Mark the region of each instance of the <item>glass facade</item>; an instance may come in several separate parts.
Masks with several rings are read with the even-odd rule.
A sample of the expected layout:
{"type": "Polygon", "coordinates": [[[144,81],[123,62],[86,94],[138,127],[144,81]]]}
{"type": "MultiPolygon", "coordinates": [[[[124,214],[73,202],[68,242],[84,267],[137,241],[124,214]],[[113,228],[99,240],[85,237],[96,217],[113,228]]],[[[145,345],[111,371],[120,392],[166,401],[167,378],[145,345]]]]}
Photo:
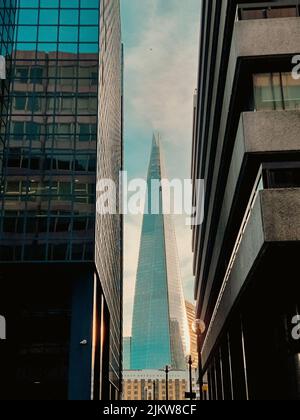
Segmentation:
{"type": "MultiPolygon", "coordinates": [[[[12,53],[14,32],[14,27],[16,8],[16,0],[2,0],[0,3],[0,55],[5,58],[7,70],[9,70],[11,53],[12,53]]],[[[0,132],[0,186],[3,182],[3,154],[5,146],[5,136],[3,136],[3,132],[5,132],[5,128],[6,122],[5,116],[8,112],[7,106],[8,106],[7,98],[8,94],[8,90],[9,84],[4,80],[0,80],[0,124],[3,128],[0,132]]]]}
{"type": "Polygon", "coordinates": [[[20,0],[16,16],[13,50],[11,56],[11,67],[8,74],[9,91],[4,95],[4,100],[8,105],[7,124],[0,130],[5,142],[3,157],[4,179],[1,196],[0,261],[92,261],[94,252],[96,148],[97,136],[99,46],[99,0],[20,0]]]}
{"type": "MultiPolygon", "coordinates": [[[[184,355],[186,348],[188,333],[187,317],[184,303],[182,286],[179,271],[176,247],[176,240],[172,223],[168,216],[163,215],[163,197],[160,189],[159,203],[157,203],[158,214],[145,214],[143,222],[135,295],[132,331],[131,364],[131,370],[152,369],[160,369],[169,364],[177,369],[185,369],[184,355]]],[[[151,194],[151,181],[163,179],[163,169],[160,148],[158,140],[154,138],[148,174],[148,208],[153,207],[153,198],[151,194]]]]}
{"type": "Polygon", "coordinates": [[[254,96],[255,108],[257,111],[272,110],[300,110],[300,81],[293,78],[291,73],[263,73],[253,75],[254,85],[254,96]]]}
{"type": "MultiPolygon", "coordinates": [[[[120,5],[119,0],[30,0],[0,1],[0,28],[3,33],[1,50],[6,59],[7,79],[2,85],[0,142],[1,182],[0,209],[0,266],[2,274],[0,308],[7,301],[7,313],[11,314],[22,311],[6,288],[11,277],[22,278],[15,275],[16,267],[38,283],[41,277],[52,291],[53,302],[36,312],[34,305],[28,307],[29,316],[28,329],[34,329],[35,312],[45,319],[52,310],[61,311],[72,327],[62,329],[63,343],[67,342],[70,367],[64,372],[64,389],[74,398],[89,399],[91,392],[94,399],[117,399],[121,388],[122,342],[122,222],[120,215],[96,216],[96,178],[109,178],[119,183],[119,172],[122,167],[122,62],[120,5]],[[67,281],[66,271],[73,279],[60,308],[54,299],[64,290],[58,285],[67,281]],[[81,338],[78,334],[85,336],[91,347],[83,359],[77,345],[81,338]],[[54,273],[58,281],[52,283],[46,272],[54,273]],[[78,374],[78,363],[82,367],[78,374]]],[[[24,368],[31,372],[36,359],[34,355],[32,365],[24,363],[24,368]]],[[[43,370],[46,364],[43,358],[38,365],[43,370]]],[[[35,292],[37,300],[42,289],[35,292]]],[[[48,349],[48,342],[40,344],[48,349]]]]}
{"type": "Polygon", "coordinates": [[[124,337],[123,340],[123,370],[130,370],[130,366],[131,360],[130,362],[131,356],[131,337],[124,337]]]}

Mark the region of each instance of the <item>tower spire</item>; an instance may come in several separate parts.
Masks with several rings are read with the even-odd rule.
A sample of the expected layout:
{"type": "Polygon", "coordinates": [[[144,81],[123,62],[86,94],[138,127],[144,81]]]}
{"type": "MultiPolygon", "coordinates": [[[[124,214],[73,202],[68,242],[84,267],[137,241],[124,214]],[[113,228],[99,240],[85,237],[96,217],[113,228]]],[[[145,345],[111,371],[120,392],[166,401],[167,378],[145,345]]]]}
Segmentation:
{"type": "MultiPolygon", "coordinates": [[[[157,212],[144,213],[136,282],[132,331],[131,366],[132,370],[151,369],[159,369],[163,366],[170,365],[175,369],[180,370],[185,368],[185,361],[184,357],[189,340],[187,319],[181,280],[175,233],[171,215],[166,214],[162,211],[164,196],[163,190],[159,188],[159,197],[153,196],[152,191],[148,192],[148,209],[156,208],[161,209],[157,212]]],[[[160,133],[154,133],[152,149],[148,172],[148,185],[152,184],[152,180],[162,180],[163,166],[160,150],[160,133]]]]}
{"type": "Polygon", "coordinates": [[[160,147],[161,136],[159,132],[154,132],[153,135],[153,146],[160,147]]]}

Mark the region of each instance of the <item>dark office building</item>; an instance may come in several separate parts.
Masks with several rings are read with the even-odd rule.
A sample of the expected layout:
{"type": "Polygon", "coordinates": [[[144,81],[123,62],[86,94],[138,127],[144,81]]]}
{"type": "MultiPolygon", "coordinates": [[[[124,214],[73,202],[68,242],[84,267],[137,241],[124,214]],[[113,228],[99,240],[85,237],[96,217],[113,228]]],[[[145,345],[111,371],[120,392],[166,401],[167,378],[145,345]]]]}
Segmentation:
{"type": "Polygon", "coordinates": [[[79,400],[118,399],[121,391],[122,350],[122,221],[119,215],[96,215],[96,181],[107,177],[119,183],[119,172],[122,167],[122,56],[120,26],[120,5],[118,0],[18,0],[14,9],[11,2],[1,2],[1,48],[6,60],[7,74],[1,99],[1,142],[2,178],[0,202],[0,314],[5,316],[7,325],[7,340],[0,343],[0,399],[62,399],[79,400]]]}
{"type": "MultiPolygon", "coordinates": [[[[202,355],[204,370],[208,375],[210,400],[300,400],[300,343],[293,331],[300,306],[299,260],[300,250],[300,79],[297,74],[295,55],[300,54],[300,34],[299,1],[240,2],[232,0],[204,0],[202,6],[199,76],[194,118],[194,135],[192,168],[193,178],[205,180],[204,224],[194,228],[193,238],[195,283],[195,295],[197,299],[197,317],[205,320],[207,328],[202,341],[202,355]]],[[[196,188],[193,202],[198,203],[196,188]]]]}

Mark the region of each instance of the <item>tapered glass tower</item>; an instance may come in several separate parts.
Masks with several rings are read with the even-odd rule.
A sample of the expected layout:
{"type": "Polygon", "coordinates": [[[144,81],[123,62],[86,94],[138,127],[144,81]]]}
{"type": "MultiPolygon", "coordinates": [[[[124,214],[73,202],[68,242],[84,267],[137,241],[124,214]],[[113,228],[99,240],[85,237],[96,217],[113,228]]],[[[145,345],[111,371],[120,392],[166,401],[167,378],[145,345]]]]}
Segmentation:
{"type": "Polygon", "coordinates": [[[160,187],[158,200],[154,197],[151,185],[153,180],[160,181],[165,178],[159,140],[159,136],[154,136],[148,174],[148,198],[146,207],[149,211],[145,211],[143,222],[136,285],[132,331],[131,370],[154,369],[159,369],[167,365],[179,370],[185,368],[184,356],[189,346],[188,326],[180,274],[175,233],[171,216],[163,214],[164,198],[160,187]],[[155,207],[159,210],[154,213],[150,211],[155,207]],[[157,203],[152,202],[155,198],[157,203]]]}

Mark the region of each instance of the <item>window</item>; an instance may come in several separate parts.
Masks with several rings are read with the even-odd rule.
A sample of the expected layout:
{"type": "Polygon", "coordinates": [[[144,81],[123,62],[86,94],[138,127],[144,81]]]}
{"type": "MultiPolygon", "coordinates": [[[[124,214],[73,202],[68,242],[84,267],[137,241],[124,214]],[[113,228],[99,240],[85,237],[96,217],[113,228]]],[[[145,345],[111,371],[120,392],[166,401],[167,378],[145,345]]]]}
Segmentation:
{"type": "Polygon", "coordinates": [[[32,67],[30,73],[30,82],[35,84],[38,83],[42,83],[43,72],[43,68],[41,67],[32,67]]]}
{"type": "Polygon", "coordinates": [[[285,164],[281,164],[276,167],[264,169],[264,188],[300,188],[300,166],[296,164],[295,165],[291,164],[285,166],[285,164]]]}
{"type": "Polygon", "coordinates": [[[60,182],[59,185],[59,194],[62,195],[70,195],[72,191],[72,184],[69,182],[60,182]]]}
{"type": "Polygon", "coordinates": [[[23,167],[21,163],[22,162],[21,155],[18,153],[9,153],[8,155],[7,162],[7,166],[10,168],[18,168],[23,167]]]}
{"type": "Polygon", "coordinates": [[[28,79],[29,70],[28,67],[16,67],[15,74],[16,80],[17,80],[21,83],[27,83],[28,79]]]}
{"type": "Polygon", "coordinates": [[[299,6],[294,5],[294,6],[271,7],[245,7],[241,6],[239,9],[239,19],[242,20],[265,19],[274,18],[278,18],[295,17],[299,16],[299,6]]]}
{"type": "Polygon", "coordinates": [[[83,96],[83,95],[78,98],[78,112],[83,112],[96,113],[97,109],[97,98],[95,97],[83,96]]]}
{"type": "Polygon", "coordinates": [[[26,136],[32,139],[33,140],[38,140],[41,132],[41,124],[40,124],[33,122],[27,122],[26,125],[26,136]]]}
{"type": "Polygon", "coordinates": [[[25,110],[26,106],[26,97],[19,94],[15,98],[15,106],[14,106],[16,110],[25,110]]]}
{"type": "Polygon", "coordinates": [[[72,165],[72,158],[67,156],[61,156],[57,158],[57,164],[56,169],[61,170],[70,170],[72,165]]]}
{"type": "Polygon", "coordinates": [[[62,97],[61,100],[61,110],[66,112],[71,113],[74,111],[74,99],[70,97],[62,97]]]}
{"type": "Polygon", "coordinates": [[[48,135],[55,135],[56,140],[58,140],[61,138],[68,138],[68,140],[71,136],[73,131],[73,125],[70,123],[62,123],[58,124],[51,124],[48,128],[47,126],[48,131],[48,135]]]}
{"type": "Polygon", "coordinates": [[[8,181],[6,185],[6,193],[9,194],[19,194],[20,190],[20,183],[18,182],[8,181]]]}
{"type": "Polygon", "coordinates": [[[92,72],[92,78],[91,85],[93,86],[97,86],[98,84],[98,72],[92,72]]]}
{"type": "Polygon", "coordinates": [[[9,217],[5,217],[3,220],[3,232],[8,233],[22,233],[23,231],[23,219],[21,218],[9,217]]]}
{"type": "Polygon", "coordinates": [[[94,169],[90,169],[91,161],[88,156],[78,156],[75,162],[75,170],[78,171],[86,171],[92,170],[94,169]]]}
{"type": "Polygon", "coordinates": [[[12,129],[14,137],[17,140],[22,140],[22,139],[24,135],[24,123],[22,122],[14,122],[12,125],[12,129]]]}
{"type": "Polygon", "coordinates": [[[68,259],[67,257],[68,249],[68,245],[66,244],[58,244],[54,245],[50,245],[49,247],[49,251],[50,255],[49,254],[49,259],[54,260],[64,260],[68,259]]]}
{"type": "Polygon", "coordinates": [[[300,80],[295,80],[290,73],[283,73],[282,72],[280,81],[282,86],[282,92],[284,105],[284,109],[300,109],[300,80]]]}
{"type": "Polygon", "coordinates": [[[97,68],[98,70],[98,66],[96,63],[95,65],[81,66],[79,68],[79,78],[94,79],[94,78],[98,79],[98,73],[97,68]]]}
{"type": "Polygon", "coordinates": [[[76,68],[73,66],[65,66],[60,68],[60,77],[63,78],[74,78],[76,76],[75,73],[76,68]]]}
{"type": "Polygon", "coordinates": [[[96,141],[97,129],[97,125],[95,124],[79,124],[78,128],[79,136],[79,141],[84,142],[92,141],[96,141]]]}
{"type": "Polygon", "coordinates": [[[57,124],[55,127],[55,134],[60,138],[55,138],[58,140],[61,138],[66,139],[70,139],[72,134],[72,124],[70,123],[60,123],[62,124],[57,124]]]}
{"type": "Polygon", "coordinates": [[[28,98],[28,110],[32,112],[36,112],[41,110],[41,99],[38,97],[37,96],[29,95],[28,98]]]}
{"type": "Polygon", "coordinates": [[[28,110],[26,111],[36,112],[41,111],[41,99],[40,97],[31,95],[25,96],[19,93],[16,93],[14,106],[15,110],[23,111],[28,110]]]}
{"type": "Polygon", "coordinates": [[[67,218],[63,218],[59,217],[61,218],[57,218],[56,223],[56,227],[55,231],[58,232],[67,232],[71,229],[70,228],[71,219],[67,218]]]}
{"type": "Polygon", "coordinates": [[[47,106],[48,110],[49,111],[53,112],[55,108],[55,98],[53,97],[49,97],[51,98],[48,98],[47,102],[47,106]]]}
{"type": "Polygon", "coordinates": [[[79,124],[79,140],[82,141],[89,141],[90,139],[90,125],[88,124],[79,124]]]}
{"type": "Polygon", "coordinates": [[[71,124],[69,123],[62,123],[64,124],[59,124],[58,127],[58,133],[62,134],[63,135],[70,135],[71,131],[71,124]]]}
{"type": "Polygon", "coordinates": [[[40,168],[40,159],[39,157],[31,156],[30,163],[30,169],[35,170],[39,170],[40,168]]]}
{"type": "MultiPolygon", "coordinates": [[[[87,219],[83,217],[78,217],[73,220],[73,230],[76,231],[85,231],[87,227],[87,219]]],[[[128,392],[130,392],[131,388],[131,387],[128,386],[128,392]]]]}
{"type": "Polygon", "coordinates": [[[256,111],[273,110],[300,109],[300,80],[295,80],[290,73],[265,73],[261,74],[256,74],[253,76],[254,84],[254,97],[255,107],[256,111]]]}

